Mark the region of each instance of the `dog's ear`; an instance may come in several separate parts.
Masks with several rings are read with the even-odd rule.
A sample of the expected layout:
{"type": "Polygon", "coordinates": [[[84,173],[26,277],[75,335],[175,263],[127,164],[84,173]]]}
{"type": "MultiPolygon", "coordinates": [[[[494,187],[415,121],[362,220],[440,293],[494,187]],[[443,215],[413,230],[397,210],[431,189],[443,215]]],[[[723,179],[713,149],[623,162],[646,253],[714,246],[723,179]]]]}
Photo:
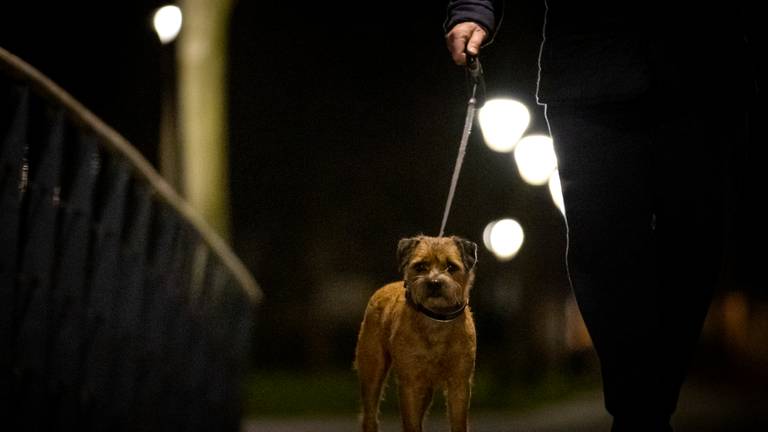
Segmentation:
{"type": "Polygon", "coordinates": [[[404,273],[411,256],[411,254],[416,246],[420,240],[418,237],[414,237],[410,238],[404,238],[399,241],[397,250],[398,270],[401,274],[404,273]]]}
{"type": "Polygon", "coordinates": [[[478,247],[476,243],[470,241],[459,237],[452,237],[458,248],[461,253],[462,259],[467,272],[472,271],[474,268],[477,261],[477,251],[478,247]]]}

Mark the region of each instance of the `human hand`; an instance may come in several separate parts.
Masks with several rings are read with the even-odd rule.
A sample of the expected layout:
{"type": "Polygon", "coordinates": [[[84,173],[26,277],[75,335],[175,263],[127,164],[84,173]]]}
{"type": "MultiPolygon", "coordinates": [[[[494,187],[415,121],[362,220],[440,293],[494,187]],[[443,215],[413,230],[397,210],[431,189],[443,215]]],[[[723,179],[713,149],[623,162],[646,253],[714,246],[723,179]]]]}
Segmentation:
{"type": "Polygon", "coordinates": [[[483,27],[476,23],[472,22],[463,22],[454,26],[446,35],[446,41],[448,49],[454,62],[458,65],[466,65],[466,52],[473,56],[478,55],[482,43],[485,39],[487,35],[487,31],[483,27]]]}

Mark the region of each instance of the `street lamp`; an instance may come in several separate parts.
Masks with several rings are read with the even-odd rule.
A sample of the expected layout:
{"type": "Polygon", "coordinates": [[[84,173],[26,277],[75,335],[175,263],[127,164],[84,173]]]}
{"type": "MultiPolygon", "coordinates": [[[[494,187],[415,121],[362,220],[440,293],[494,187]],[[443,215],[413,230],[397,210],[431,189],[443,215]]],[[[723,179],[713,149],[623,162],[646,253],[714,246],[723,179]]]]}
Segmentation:
{"type": "Polygon", "coordinates": [[[512,99],[492,99],[485,102],[485,103],[478,113],[478,120],[486,145],[494,151],[504,153],[512,151],[518,141],[527,128],[530,122],[530,113],[526,106],[520,102],[512,99]]]}
{"type": "Polygon", "coordinates": [[[182,13],[180,8],[174,5],[166,5],[156,10],[153,17],[153,26],[162,44],[167,44],[173,42],[179,34],[182,23],[182,13]]]}
{"type": "Polygon", "coordinates": [[[562,193],[562,188],[560,179],[559,174],[559,170],[555,169],[550,178],[548,183],[548,187],[550,192],[551,197],[555,205],[560,211],[564,216],[565,214],[564,199],[562,193]]]}
{"type": "Polygon", "coordinates": [[[524,181],[532,185],[540,186],[546,184],[557,167],[557,159],[554,151],[553,142],[550,137],[543,135],[532,135],[524,137],[520,140],[514,150],[514,159],[517,165],[519,173],[524,181]]]}
{"type": "Polygon", "coordinates": [[[521,225],[514,219],[505,218],[488,224],[484,230],[483,239],[486,248],[490,251],[501,261],[507,261],[512,259],[519,252],[524,240],[524,233],[521,225]]]}

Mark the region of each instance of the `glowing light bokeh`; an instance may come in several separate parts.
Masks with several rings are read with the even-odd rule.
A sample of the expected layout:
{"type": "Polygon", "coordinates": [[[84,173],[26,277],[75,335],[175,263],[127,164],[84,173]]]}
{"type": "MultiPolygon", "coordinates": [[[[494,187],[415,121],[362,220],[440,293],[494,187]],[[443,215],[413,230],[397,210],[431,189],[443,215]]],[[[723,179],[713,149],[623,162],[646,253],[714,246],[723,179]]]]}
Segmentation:
{"type": "Polygon", "coordinates": [[[497,152],[506,153],[512,151],[520,138],[528,127],[530,122],[530,114],[528,108],[522,103],[512,99],[492,99],[485,102],[485,103],[478,113],[478,120],[486,145],[491,149],[497,152]]]}
{"type": "Polygon", "coordinates": [[[549,191],[554,204],[560,211],[565,216],[564,199],[562,193],[562,188],[558,170],[556,168],[550,177],[548,184],[549,191]]]}
{"type": "Polygon", "coordinates": [[[179,7],[172,5],[168,5],[158,8],[153,17],[153,26],[162,44],[167,44],[175,40],[179,33],[182,25],[182,13],[179,7]]]}
{"type": "Polygon", "coordinates": [[[483,235],[483,240],[486,247],[490,251],[501,261],[506,261],[512,259],[519,252],[524,240],[524,233],[522,227],[516,220],[507,218],[492,222],[486,226],[483,235]]]}
{"type": "Polygon", "coordinates": [[[542,135],[530,135],[519,140],[514,150],[514,158],[520,174],[524,181],[532,185],[544,185],[549,181],[550,177],[557,167],[557,159],[554,151],[553,142],[550,137],[542,135]]]}

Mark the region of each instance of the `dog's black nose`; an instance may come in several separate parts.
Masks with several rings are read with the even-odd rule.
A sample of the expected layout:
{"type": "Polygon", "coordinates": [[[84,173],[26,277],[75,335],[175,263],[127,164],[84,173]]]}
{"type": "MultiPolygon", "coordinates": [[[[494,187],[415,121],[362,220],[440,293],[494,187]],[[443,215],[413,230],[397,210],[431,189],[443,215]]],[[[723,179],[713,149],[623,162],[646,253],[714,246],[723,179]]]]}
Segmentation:
{"type": "Polygon", "coordinates": [[[442,283],[438,280],[432,280],[428,281],[427,286],[432,293],[436,292],[440,290],[442,286],[442,283]]]}

